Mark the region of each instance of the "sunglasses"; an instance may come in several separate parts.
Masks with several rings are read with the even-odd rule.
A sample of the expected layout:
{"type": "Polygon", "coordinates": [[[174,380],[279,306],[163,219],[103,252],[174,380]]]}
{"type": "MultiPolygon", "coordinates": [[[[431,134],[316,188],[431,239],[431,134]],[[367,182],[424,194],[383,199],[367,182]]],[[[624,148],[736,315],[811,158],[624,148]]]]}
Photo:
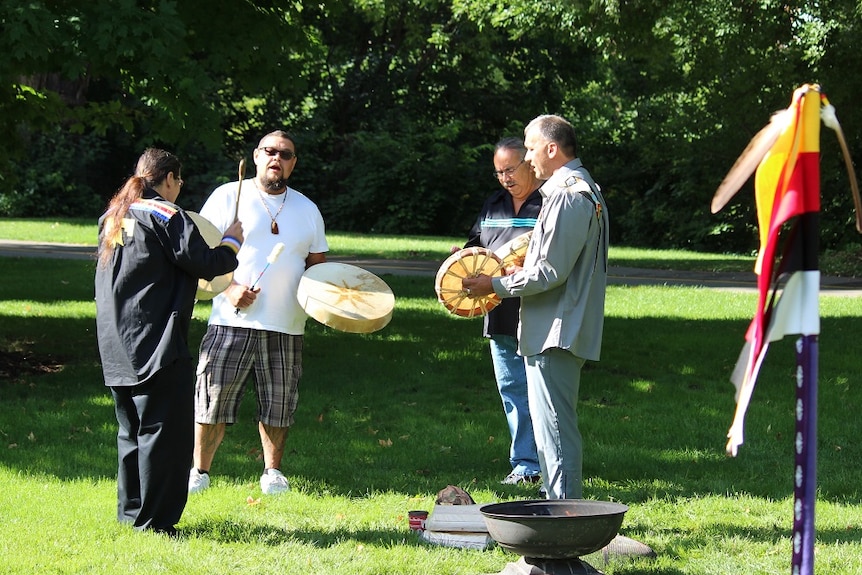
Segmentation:
{"type": "Polygon", "coordinates": [[[288,161],[295,158],[296,154],[291,150],[280,150],[276,148],[270,147],[261,147],[257,149],[264,152],[267,156],[272,157],[277,155],[283,160],[288,161]]]}

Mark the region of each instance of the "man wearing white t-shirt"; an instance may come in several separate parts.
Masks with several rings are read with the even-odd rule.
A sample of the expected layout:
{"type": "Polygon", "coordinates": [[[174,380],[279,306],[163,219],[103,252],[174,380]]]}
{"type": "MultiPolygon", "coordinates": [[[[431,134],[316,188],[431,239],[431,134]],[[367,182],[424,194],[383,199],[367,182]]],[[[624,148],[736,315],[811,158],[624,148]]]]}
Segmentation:
{"type": "Polygon", "coordinates": [[[195,415],[196,425],[194,460],[189,479],[189,492],[194,493],[209,487],[209,472],[227,425],[234,424],[249,374],[253,375],[258,404],[258,424],[264,459],[264,470],[259,483],[264,494],[276,494],[290,489],[281,469],[285,443],[297,403],[299,382],[302,372],[302,347],[306,314],[297,302],[296,294],[301,275],[311,266],[326,261],[327,244],[323,219],[316,205],[304,195],[288,186],[287,181],[297,162],[295,144],[288,132],[276,131],[263,137],[253,154],[256,171],[255,178],[225,184],[215,189],[201,210],[201,215],[223,231],[234,221],[236,212],[244,227],[245,242],[238,256],[239,265],[228,288],[214,298],[207,331],[201,343],[196,385],[195,415]],[[279,243],[284,244],[283,252],[273,251],[279,243]]]}

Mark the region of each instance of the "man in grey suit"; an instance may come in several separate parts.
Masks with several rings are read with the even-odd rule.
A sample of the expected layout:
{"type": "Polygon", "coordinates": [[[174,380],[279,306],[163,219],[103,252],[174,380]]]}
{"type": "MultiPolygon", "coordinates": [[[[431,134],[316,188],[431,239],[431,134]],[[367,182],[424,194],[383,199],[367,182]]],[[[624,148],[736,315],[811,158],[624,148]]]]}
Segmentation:
{"type": "Polygon", "coordinates": [[[522,268],[510,268],[503,277],[482,276],[463,279],[463,288],[474,295],[496,294],[502,298],[521,297],[519,329],[519,352],[526,360],[529,403],[546,495],[549,499],[583,498],[582,439],[578,426],[577,405],[581,370],[585,361],[599,361],[603,327],[608,260],[608,215],[601,192],[579,158],[574,128],[563,117],[544,114],[532,120],[525,129],[526,160],[530,162],[537,178],[547,180],[540,189],[543,204],[522,268]]]}

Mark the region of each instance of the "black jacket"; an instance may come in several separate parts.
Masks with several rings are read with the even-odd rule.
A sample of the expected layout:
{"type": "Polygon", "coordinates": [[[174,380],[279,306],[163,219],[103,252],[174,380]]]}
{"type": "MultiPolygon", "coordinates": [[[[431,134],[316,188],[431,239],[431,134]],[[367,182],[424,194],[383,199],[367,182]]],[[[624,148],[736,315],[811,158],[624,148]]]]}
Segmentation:
{"type": "MultiPolygon", "coordinates": [[[[122,245],[117,245],[107,266],[97,265],[95,287],[97,313],[96,326],[105,384],[109,386],[129,386],[144,382],[161,369],[180,358],[190,358],[188,336],[198,278],[210,279],[228,273],[237,267],[236,255],[226,246],[210,248],[189,216],[174,204],[148,190],[142,199],[134,203],[125,218],[122,234],[122,245]]],[[[99,221],[100,239],[104,232],[104,215],[99,221]]]]}
{"type": "MultiPolygon", "coordinates": [[[[514,205],[510,192],[501,188],[486,200],[475,223],[469,233],[465,247],[481,246],[495,251],[513,239],[530,231],[534,228],[542,203],[542,196],[538,190],[534,190],[521,207],[517,217],[514,213],[514,205]]],[[[504,298],[498,306],[485,315],[483,333],[486,337],[497,334],[516,336],[519,318],[520,298],[504,298]]]]}

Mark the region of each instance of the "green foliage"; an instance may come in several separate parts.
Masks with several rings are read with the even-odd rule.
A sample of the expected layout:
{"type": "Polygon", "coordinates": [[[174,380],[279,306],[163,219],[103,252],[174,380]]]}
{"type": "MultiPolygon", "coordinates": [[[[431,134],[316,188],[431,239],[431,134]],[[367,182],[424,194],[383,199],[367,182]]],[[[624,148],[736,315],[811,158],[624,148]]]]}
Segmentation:
{"type": "MultiPolygon", "coordinates": [[[[212,4],[208,2],[160,0],[142,3],[128,0],[105,3],[76,0],[60,3],[36,0],[22,4],[0,2],[0,18],[4,32],[0,37],[0,50],[5,56],[0,63],[0,125],[10,137],[0,145],[1,190],[14,189],[21,167],[31,160],[33,136],[56,129],[102,137],[111,153],[106,170],[113,174],[111,165],[131,166],[144,147],[155,144],[175,149],[193,145],[214,154],[225,144],[236,146],[236,137],[222,129],[233,124],[230,106],[222,102],[223,95],[233,102],[237,83],[245,89],[277,88],[283,96],[303,89],[294,79],[296,55],[292,47],[303,32],[289,26],[290,12],[261,3],[212,4]],[[262,70],[281,70],[274,78],[262,70]]],[[[105,200],[122,183],[119,177],[99,192],[105,200]]]]}
{"type": "MultiPolygon", "coordinates": [[[[455,191],[463,180],[480,177],[473,162],[465,166],[465,158],[478,156],[480,152],[461,144],[452,125],[400,132],[378,130],[353,133],[339,158],[330,161],[325,172],[328,178],[318,178],[303,188],[319,201],[331,222],[337,222],[339,229],[375,233],[431,233],[439,230],[455,233],[452,222],[460,222],[468,213],[474,216],[478,208],[455,191]],[[368,170],[368,165],[387,165],[387,170],[368,170]]],[[[308,155],[313,156],[315,150],[313,146],[308,155]]],[[[301,182],[308,178],[296,178],[301,182]]]]}
{"type": "Polygon", "coordinates": [[[0,190],[0,216],[9,217],[31,216],[48,217],[64,216],[69,217],[81,216],[96,213],[104,206],[99,194],[90,186],[102,181],[101,171],[108,155],[104,139],[91,134],[82,136],[54,129],[34,135],[29,145],[32,150],[37,151],[36,161],[27,163],[16,184],[11,190],[0,190]]]}
{"type": "Polygon", "coordinates": [[[841,277],[862,277],[862,249],[855,247],[849,247],[842,249],[830,249],[825,251],[821,258],[820,266],[822,270],[827,270],[830,275],[841,277]]]}
{"type": "MultiPolygon", "coordinates": [[[[100,2],[31,0],[26,3],[1,2],[0,127],[9,137],[0,143],[0,191],[21,190],[17,183],[31,159],[36,135],[54,130],[101,138],[108,153],[105,182],[84,182],[105,201],[145,145],[160,145],[181,153],[191,185],[186,197],[197,207],[217,184],[234,176],[237,159],[246,156],[262,134],[283,126],[298,134],[300,161],[292,182],[321,205],[329,227],[352,230],[463,235],[495,183],[483,176],[491,162],[491,145],[502,136],[520,135],[526,122],[540,113],[561,113],[576,124],[585,163],[605,190],[610,209],[612,241],[645,246],[748,252],[757,245],[751,183],[717,216],[707,212],[711,196],[749,140],[802,82],[820,82],[839,113],[853,154],[862,154],[862,111],[854,105],[862,80],[848,72],[859,67],[860,12],[854,0],[759,1],[652,2],[515,0],[328,0],[311,4],[264,1],[223,3],[165,0],[100,2]]],[[[822,136],[823,243],[837,249],[856,244],[845,170],[832,137],[822,136]]]]}

